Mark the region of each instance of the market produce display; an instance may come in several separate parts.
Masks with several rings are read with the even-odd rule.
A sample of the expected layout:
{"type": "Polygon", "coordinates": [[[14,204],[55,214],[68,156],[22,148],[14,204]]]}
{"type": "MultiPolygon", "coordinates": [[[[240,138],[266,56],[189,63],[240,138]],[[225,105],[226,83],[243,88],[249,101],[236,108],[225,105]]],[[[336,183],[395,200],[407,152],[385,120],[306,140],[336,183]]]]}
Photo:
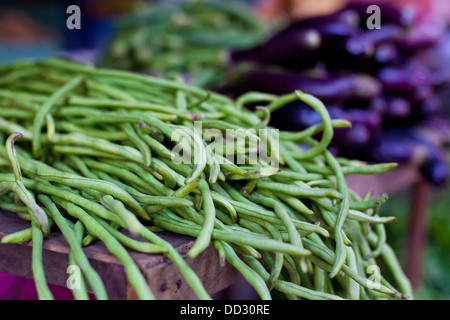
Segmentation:
{"type": "MultiPolygon", "coordinates": [[[[352,4],[332,14],[295,21],[269,38],[266,42],[245,50],[234,50],[230,59],[230,66],[234,66],[223,92],[236,95],[249,91],[259,91],[276,94],[284,94],[301,89],[321,99],[326,105],[332,118],[348,119],[352,124],[352,129],[337,129],[332,146],[337,155],[373,162],[395,162],[403,164],[412,164],[419,167],[427,180],[437,185],[447,181],[448,167],[446,159],[446,149],[450,140],[448,122],[444,116],[444,102],[438,93],[441,87],[449,82],[448,68],[439,63],[429,61],[438,55],[424,54],[444,41],[445,31],[437,26],[433,28],[421,22],[408,7],[398,9],[386,4],[379,5],[381,21],[380,29],[369,29],[366,24],[368,17],[367,4],[352,4]]],[[[284,130],[301,130],[320,121],[320,115],[300,102],[295,102],[273,114],[271,124],[284,130]]]]}
{"type": "MultiPolygon", "coordinates": [[[[194,258],[211,244],[217,250],[221,263],[230,262],[255,289],[261,299],[272,299],[274,295],[289,299],[413,299],[410,284],[386,238],[384,226],[396,218],[378,216],[379,207],[389,198],[386,194],[374,196],[369,192],[362,198],[346,185],[345,174],[378,174],[396,167],[395,163],[368,165],[363,162],[334,157],[327,149],[335,128],[349,127],[348,120],[331,119],[322,101],[300,90],[284,95],[245,94],[236,100],[183,83],[181,79],[153,77],[131,72],[97,68],[58,58],[39,61],[24,61],[1,67],[0,83],[0,127],[2,146],[0,150],[0,208],[31,222],[31,228],[3,237],[2,243],[14,243],[33,240],[32,268],[40,299],[53,299],[46,284],[42,258],[42,243],[51,232],[62,232],[70,247],[71,263],[79,266],[98,300],[107,298],[104,285],[84,254],[82,247],[100,240],[124,265],[128,279],[140,299],[155,298],[145,279],[130,256],[127,250],[166,255],[179,268],[185,279],[200,299],[210,299],[201,282],[185,260],[194,258]],[[297,133],[281,131],[278,138],[268,133],[271,112],[294,100],[303,101],[320,114],[322,122],[297,133]],[[162,230],[192,236],[194,243],[184,258],[157,234],[162,230]],[[211,152],[211,128],[233,142],[225,154],[211,152]],[[251,141],[264,142],[271,146],[268,157],[259,156],[261,143],[255,148],[251,141]],[[183,152],[191,162],[175,162],[176,146],[183,146],[183,152]],[[268,101],[268,106],[248,111],[244,104],[268,101]],[[142,236],[142,241],[127,237],[121,230],[142,236]],[[196,131],[196,121],[201,121],[203,131],[196,131]],[[228,158],[242,156],[242,164],[228,158]],[[320,141],[312,137],[319,132],[323,133],[320,141]]],[[[86,292],[75,290],[74,297],[86,299],[86,292]]]]}
{"type": "Polygon", "coordinates": [[[187,74],[191,83],[198,86],[206,87],[221,85],[226,68],[228,48],[244,48],[252,46],[262,41],[267,33],[267,27],[255,17],[251,7],[244,2],[236,1],[202,1],[182,1],[171,3],[138,3],[135,9],[121,18],[117,25],[116,32],[110,44],[98,61],[98,66],[162,74],[173,72],[181,72],[187,74]]]}

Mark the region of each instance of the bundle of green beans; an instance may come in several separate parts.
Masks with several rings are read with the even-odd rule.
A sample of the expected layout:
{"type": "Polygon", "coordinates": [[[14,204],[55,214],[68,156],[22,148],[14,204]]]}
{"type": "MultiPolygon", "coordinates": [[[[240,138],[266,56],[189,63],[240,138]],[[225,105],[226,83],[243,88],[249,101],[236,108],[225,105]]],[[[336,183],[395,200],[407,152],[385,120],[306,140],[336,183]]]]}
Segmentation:
{"type": "Polygon", "coordinates": [[[193,84],[202,87],[208,87],[222,85],[223,79],[227,66],[227,49],[232,48],[245,48],[253,46],[262,41],[268,33],[267,27],[255,17],[251,7],[240,1],[223,1],[191,0],[171,3],[137,3],[134,8],[117,22],[116,31],[112,38],[110,43],[99,59],[98,66],[118,69],[146,71],[162,74],[169,72],[179,72],[188,73],[193,84]]]}
{"type": "MultiPolygon", "coordinates": [[[[200,300],[212,298],[184,259],[194,259],[210,245],[216,249],[222,264],[228,261],[255,289],[261,299],[380,299],[413,298],[411,288],[393,251],[387,242],[384,225],[396,219],[379,215],[380,206],[387,200],[387,195],[361,197],[348,187],[345,174],[377,174],[393,168],[395,164],[372,165],[333,156],[327,149],[335,128],[350,126],[345,120],[331,120],[325,106],[317,99],[299,90],[281,97],[250,91],[236,100],[186,84],[179,77],[169,78],[152,77],[130,72],[97,68],[58,58],[37,61],[22,61],[0,68],[0,138],[4,147],[0,147],[0,207],[30,221],[31,228],[3,237],[3,244],[33,240],[32,267],[40,299],[53,299],[45,280],[42,258],[42,243],[51,232],[61,232],[70,246],[70,261],[81,268],[85,280],[98,299],[108,298],[100,277],[90,265],[82,249],[94,241],[101,241],[124,265],[129,282],[142,300],[155,298],[146,280],[127,250],[166,255],[179,269],[200,300]],[[302,100],[320,113],[323,122],[298,133],[282,131],[273,136],[267,134],[270,112],[296,99],[302,100]],[[222,133],[231,128],[236,135],[244,134],[244,143],[233,143],[226,154],[212,153],[208,128],[222,133]],[[194,243],[184,258],[157,234],[162,230],[195,237],[194,243]],[[251,141],[265,141],[273,147],[267,157],[250,157],[256,152],[251,141]],[[175,149],[180,146],[190,161],[175,161],[175,149]],[[125,230],[142,238],[138,241],[126,235],[125,230]],[[242,157],[242,163],[230,160],[229,155],[242,157]],[[248,104],[264,106],[249,112],[248,104]],[[203,131],[195,131],[197,122],[201,121],[203,131]]],[[[74,289],[74,297],[87,299],[86,290],[74,289]]]]}

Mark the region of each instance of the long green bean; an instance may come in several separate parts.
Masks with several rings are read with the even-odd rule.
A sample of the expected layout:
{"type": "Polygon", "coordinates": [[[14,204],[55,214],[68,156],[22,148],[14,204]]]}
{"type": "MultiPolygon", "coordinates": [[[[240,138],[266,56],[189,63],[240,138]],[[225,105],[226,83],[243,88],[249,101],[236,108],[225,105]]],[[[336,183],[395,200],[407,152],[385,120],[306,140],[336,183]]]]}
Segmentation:
{"type": "Polygon", "coordinates": [[[54,300],[53,295],[48,286],[45,275],[43,260],[43,250],[42,245],[43,247],[44,236],[42,231],[40,228],[39,223],[34,216],[35,215],[30,215],[32,220],[32,270],[33,276],[37,291],[39,299],[44,300],[54,300]]]}
{"type": "Polygon", "coordinates": [[[214,228],[214,221],[216,216],[214,203],[211,194],[208,183],[203,179],[199,181],[198,187],[201,193],[203,199],[202,206],[204,212],[204,216],[203,227],[192,247],[187,254],[190,258],[194,258],[204,250],[209,244],[211,240],[211,236],[214,228]]]}
{"type": "Polygon", "coordinates": [[[81,247],[81,242],[78,238],[75,232],[64,217],[62,215],[56,206],[47,195],[39,195],[39,199],[46,207],[49,213],[63,234],[70,247],[74,260],[83,272],[91,286],[93,291],[98,299],[101,300],[107,299],[107,293],[101,278],[95,270],[93,269],[81,247]]]}
{"type": "MultiPolygon", "coordinates": [[[[89,295],[88,291],[84,277],[81,276],[79,280],[79,286],[78,288],[74,286],[72,290],[73,295],[76,300],[89,300],[89,295]]],[[[76,238],[80,244],[81,246],[84,233],[84,227],[80,221],[78,221],[74,224],[73,228],[76,236],[76,238]]],[[[69,252],[69,265],[72,266],[78,266],[73,252],[69,252]]]]}
{"type": "Polygon", "coordinates": [[[80,207],[56,197],[52,197],[53,201],[62,206],[69,214],[78,219],[81,220],[88,230],[99,238],[103,240],[106,246],[110,252],[117,256],[117,257],[124,265],[128,271],[126,274],[128,279],[135,289],[138,296],[142,299],[149,300],[153,300],[154,297],[149,288],[146,280],[133,260],[118,240],[117,240],[92,217],[88,214],[80,207]]]}

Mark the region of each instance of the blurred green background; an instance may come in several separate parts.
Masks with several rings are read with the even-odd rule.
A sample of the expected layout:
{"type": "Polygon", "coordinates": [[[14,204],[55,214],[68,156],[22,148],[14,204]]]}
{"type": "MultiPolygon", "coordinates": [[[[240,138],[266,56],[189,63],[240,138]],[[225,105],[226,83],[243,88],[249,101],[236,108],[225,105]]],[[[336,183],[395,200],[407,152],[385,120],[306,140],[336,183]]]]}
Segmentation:
{"type": "MultiPolygon", "coordinates": [[[[449,253],[450,243],[450,216],[448,210],[450,207],[450,187],[446,186],[445,188],[433,189],[431,201],[428,214],[428,230],[426,248],[424,253],[423,270],[423,282],[415,291],[415,299],[424,300],[450,300],[450,257],[449,253]]],[[[411,203],[411,194],[408,190],[391,196],[391,197],[383,206],[380,212],[381,215],[390,216],[396,216],[398,220],[386,226],[388,241],[395,251],[401,261],[405,261],[405,242],[408,241],[407,236],[407,231],[409,215],[409,211],[411,203]]]]}

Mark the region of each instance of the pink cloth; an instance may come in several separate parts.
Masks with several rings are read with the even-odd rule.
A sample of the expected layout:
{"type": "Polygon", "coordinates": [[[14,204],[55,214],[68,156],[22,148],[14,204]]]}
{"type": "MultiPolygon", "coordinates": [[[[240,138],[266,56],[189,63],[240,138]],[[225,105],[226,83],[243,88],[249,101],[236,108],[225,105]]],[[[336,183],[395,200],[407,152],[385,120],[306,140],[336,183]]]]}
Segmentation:
{"type": "MultiPolygon", "coordinates": [[[[0,273],[0,300],[37,300],[38,298],[35,285],[34,280],[5,273],[0,273]]],[[[73,300],[73,296],[71,292],[68,288],[63,287],[49,284],[49,287],[56,300],[73,300]]]]}

